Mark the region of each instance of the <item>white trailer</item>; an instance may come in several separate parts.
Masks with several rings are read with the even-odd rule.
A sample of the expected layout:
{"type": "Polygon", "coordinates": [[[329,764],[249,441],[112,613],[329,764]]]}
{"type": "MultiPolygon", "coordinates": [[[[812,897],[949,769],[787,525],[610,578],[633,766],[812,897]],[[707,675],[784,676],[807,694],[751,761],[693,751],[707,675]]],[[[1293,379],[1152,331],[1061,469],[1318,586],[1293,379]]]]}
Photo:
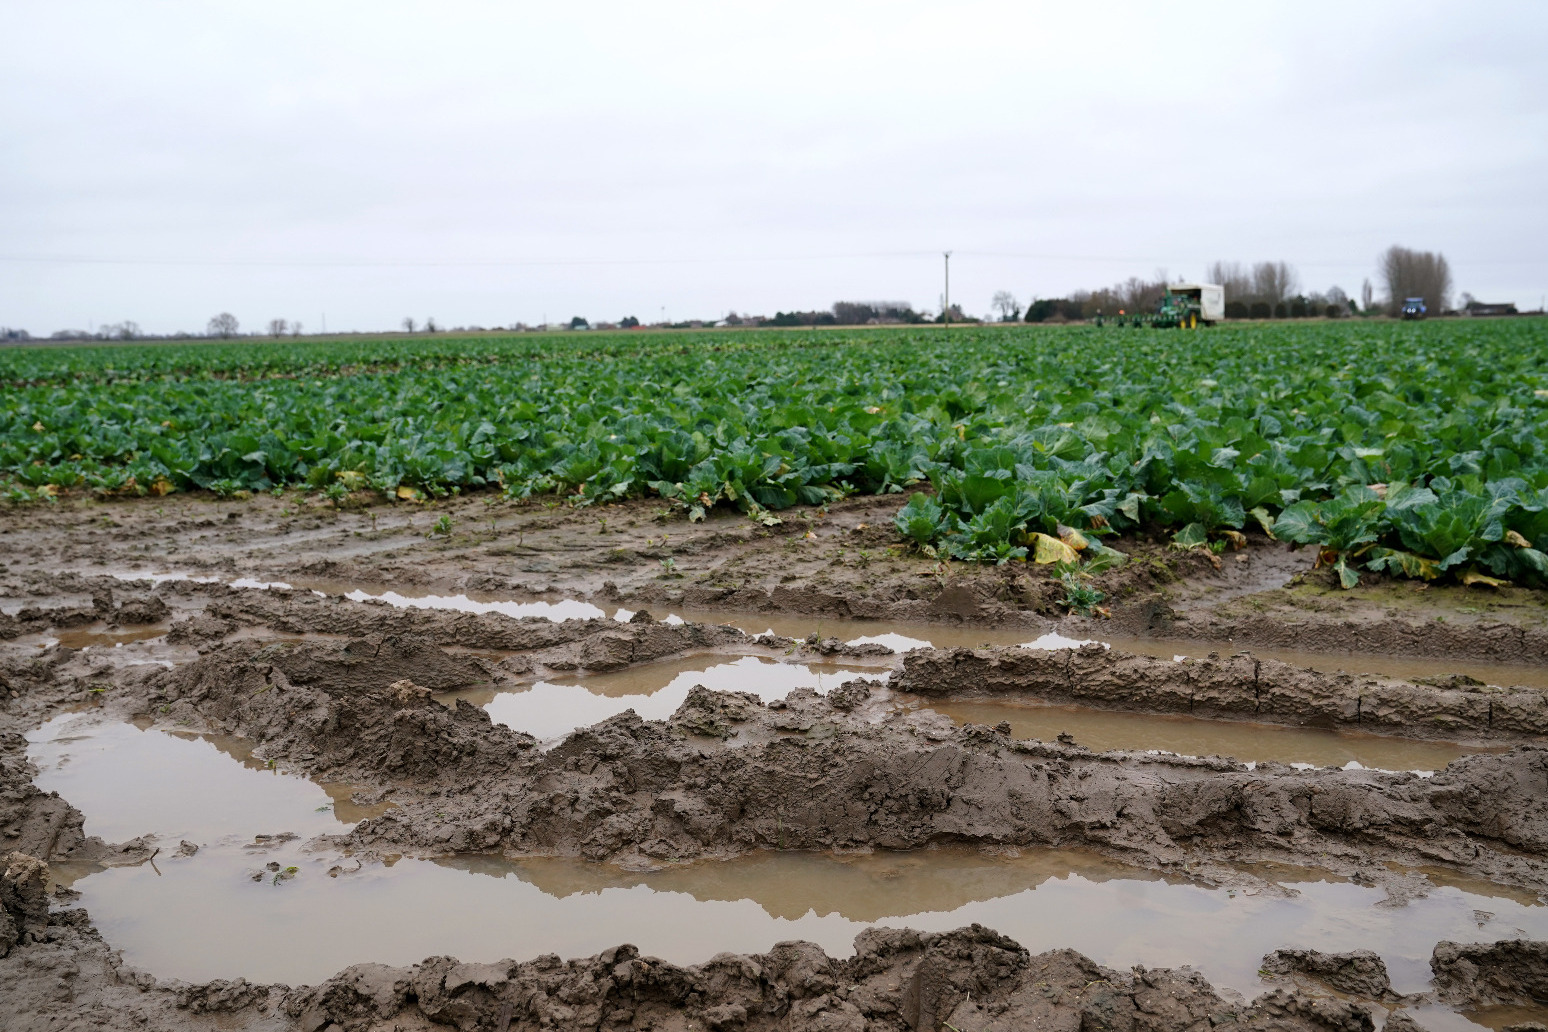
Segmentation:
{"type": "Polygon", "coordinates": [[[1197,321],[1205,325],[1211,325],[1224,319],[1224,289],[1222,285],[1214,284],[1177,284],[1168,288],[1172,294],[1191,299],[1198,305],[1197,321]]]}

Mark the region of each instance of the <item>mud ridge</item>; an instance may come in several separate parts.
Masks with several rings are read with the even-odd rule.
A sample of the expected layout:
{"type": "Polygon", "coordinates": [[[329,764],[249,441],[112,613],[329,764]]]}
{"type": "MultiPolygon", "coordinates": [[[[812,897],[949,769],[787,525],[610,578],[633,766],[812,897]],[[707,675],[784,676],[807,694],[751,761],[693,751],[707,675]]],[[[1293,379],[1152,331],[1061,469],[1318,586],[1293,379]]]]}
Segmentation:
{"type": "Polygon", "coordinates": [[[1389,616],[1360,620],[1331,620],[1318,614],[1273,613],[1234,618],[1205,613],[1188,613],[1183,621],[1149,615],[1141,631],[1166,637],[1230,643],[1236,647],[1255,647],[1267,649],[1304,649],[1310,647],[1322,652],[1541,664],[1548,653],[1548,628],[1519,626],[1506,622],[1457,624],[1403,619],[1389,616]]]}
{"type": "Polygon", "coordinates": [[[875,645],[850,646],[833,639],[807,643],[774,636],[755,638],[730,625],[661,622],[641,610],[626,624],[607,618],[555,621],[542,617],[515,618],[496,613],[471,614],[445,610],[400,608],[375,600],[358,602],[338,597],[320,597],[308,591],[236,589],[221,588],[202,613],[172,625],[170,640],[197,643],[219,641],[238,627],[262,627],[281,634],[349,636],[419,636],[438,646],[530,654],[532,667],[558,671],[586,670],[599,673],[694,651],[765,652],[773,650],[809,651],[820,656],[874,658],[892,655],[891,650],[875,645]]]}
{"type": "Polygon", "coordinates": [[[1519,741],[1525,737],[1548,734],[1548,699],[1541,690],[1527,687],[1500,688],[1457,676],[1443,686],[1305,669],[1244,653],[1222,658],[1218,655],[1179,662],[1090,645],[1075,649],[1047,651],[1013,647],[909,651],[903,658],[901,671],[892,678],[891,687],[918,695],[964,697],[1015,693],[1047,700],[1110,708],[1321,727],[1357,727],[1367,731],[1418,737],[1463,737],[1474,740],[1519,741]]]}

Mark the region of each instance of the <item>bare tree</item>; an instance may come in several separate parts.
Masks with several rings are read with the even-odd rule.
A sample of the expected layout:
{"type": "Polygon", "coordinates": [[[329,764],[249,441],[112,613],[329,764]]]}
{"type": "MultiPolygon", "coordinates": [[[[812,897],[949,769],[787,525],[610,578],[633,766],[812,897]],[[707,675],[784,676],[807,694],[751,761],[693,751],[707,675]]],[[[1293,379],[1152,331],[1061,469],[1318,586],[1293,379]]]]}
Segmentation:
{"type": "Polygon", "coordinates": [[[229,338],[237,334],[239,327],[239,323],[236,317],[228,312],[223,312],[210,319],[207,328],[207,334],[212,337],[229,338]]]}
{"type": "Polygon", "coordinates": [[[405,317],[402,321],[402,326],[405,332],[411,334],[415,332],[416,326],[416,320],[412,317],[405,317]]]}
{"type": "Polygon", "coordinates": [[[428,317],[425,323],[425,331],[428,333],[433,333],[437,332],[437,326],[433,317],[428,317]]]}
{"type": "Polygon", "coordinates": [[[1012,322],[1018,320],[1021,309],[1020,303],[1010,291],[1001,290],[995,293],[992,300],[992,307],[1000,313],[1000,322],[1012,322]]]}
{"type": "Polygon", "coordinates": [[[1288,263],[1281,262],[1258,262],[1253,267],[1253,298],[1274,305],[1281,302],[1298,291],[1299,285],[1298,275],[1288,263]]]}
{"type": "Polygon", "coordinates": [[[1361,308],[1362,312],[1369,312],[1372,308],[1374,301],[1374,292],[1372,284],[1368,277],[1363,282],[1361,292],[1361,308]]]}
{"type": "Polygon", "coordinates": [[[1216,261],[1207,268],[1205,275],[1206,282],[1222,285],[1224,293],[1226,301],[1245,301],[1251,298],[1253,291],[1253,282],[1250,273],[1240,262],[1216,261]]]}
{"type": "Polygon", "coordinates": [[[1395,313],[1407,297],[1423,298],[1427,307],[1434,312],[1445,311],[1452,284],[1451,274],[1445,256],[1437,252],[1422,252],[1394,245],[1378,258],[1378,272],[1386,287],[1389,311],[1395,313]]]}
{"type": "Polygon", "coordinates": [[[286,319],[280,318],[269,320],[268,327],[268,335],[272,337],[277,337],[282,336],[286,333],[289,324],[286,319]]]}
{"type": "Polygon", "coordinates": [[[1166,288],[1164,279],[1148,281],[1135,277],[1131,277],[1126,281],[1116,286],[1115,292],[1121,300],[1121,307],[1128,313],[1146,312],[1154,310],[1161,300],[1166,288]]]}
{"type": "Polygon", "coordinates": [[[291,332],[292,336],[299,337],[302,333],[302,324],[300,321],[291,322],[291,332]]]}

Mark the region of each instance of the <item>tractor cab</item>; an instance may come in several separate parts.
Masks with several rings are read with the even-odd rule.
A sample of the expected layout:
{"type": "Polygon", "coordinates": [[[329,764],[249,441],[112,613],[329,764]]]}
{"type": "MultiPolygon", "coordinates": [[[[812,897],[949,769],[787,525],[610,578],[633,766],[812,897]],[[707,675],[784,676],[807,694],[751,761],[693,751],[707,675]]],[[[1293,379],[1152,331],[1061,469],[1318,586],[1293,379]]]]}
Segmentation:
{"type": "Polygon", "coordinates": [[[1427,316],[1427,310],[1424,297],[1412,297],[1405,299],[1400,311],[1401,318],[1405,320],[1422,320],[1427,316]]]}

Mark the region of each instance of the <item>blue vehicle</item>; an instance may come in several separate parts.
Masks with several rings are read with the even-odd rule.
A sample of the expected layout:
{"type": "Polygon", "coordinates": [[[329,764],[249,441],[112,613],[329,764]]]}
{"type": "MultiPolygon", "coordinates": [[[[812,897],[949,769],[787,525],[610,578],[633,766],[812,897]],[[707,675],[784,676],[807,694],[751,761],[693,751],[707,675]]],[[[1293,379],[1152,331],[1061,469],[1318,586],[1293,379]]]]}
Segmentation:
{"type": "Polygon", "coordinates": [[[1427,308],[1422,297],[1405,298],[1400,311],[1400,317],[1404,320],[1423,320],[1427,314],[1427,308]]]}

